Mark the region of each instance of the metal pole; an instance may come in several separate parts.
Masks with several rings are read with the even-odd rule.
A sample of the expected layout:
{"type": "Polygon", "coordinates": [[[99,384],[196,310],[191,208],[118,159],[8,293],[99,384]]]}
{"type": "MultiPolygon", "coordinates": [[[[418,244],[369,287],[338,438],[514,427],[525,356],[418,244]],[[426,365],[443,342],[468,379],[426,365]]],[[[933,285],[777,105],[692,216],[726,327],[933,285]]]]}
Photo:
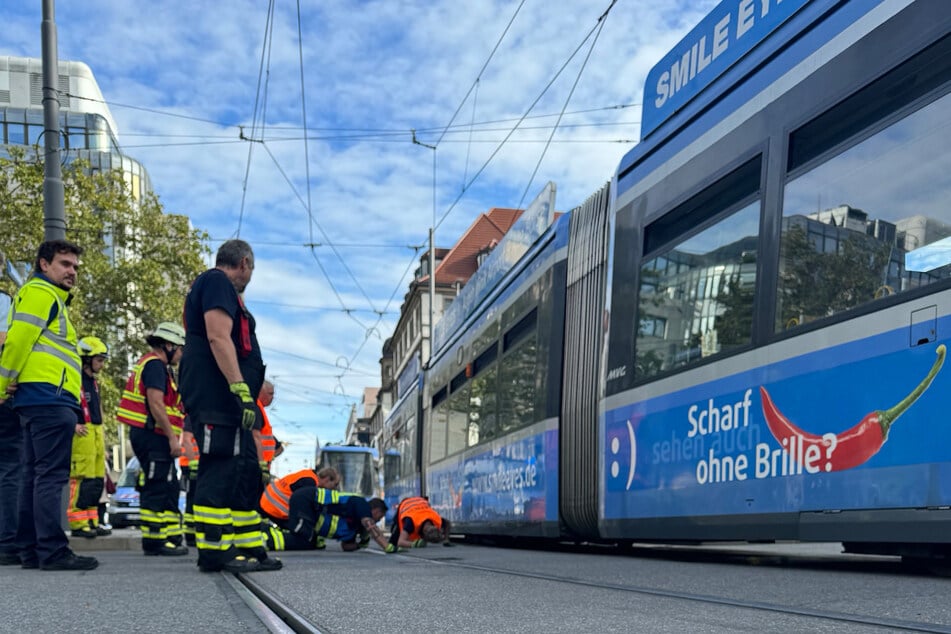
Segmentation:
{"type": "Polygon", "coordinates": [[[431,358],[433,354],[434,316],[435,288],[435,255],[434,228],[431,227],[429,231],[429,348],[427,352],[427,358],[423,360],[426,364],[431,358]]]}
{"type": "Polygon", "coordinates": [[[44,131],[45,150],[44,161],[44,240],[65,239],[64,187],[60,159],[60,136],[58,84],[58,66],[57,37],[54,16],[54,0],[43,0],[43,18],[41,26],[42,42],[43,85],[44,131]]]}

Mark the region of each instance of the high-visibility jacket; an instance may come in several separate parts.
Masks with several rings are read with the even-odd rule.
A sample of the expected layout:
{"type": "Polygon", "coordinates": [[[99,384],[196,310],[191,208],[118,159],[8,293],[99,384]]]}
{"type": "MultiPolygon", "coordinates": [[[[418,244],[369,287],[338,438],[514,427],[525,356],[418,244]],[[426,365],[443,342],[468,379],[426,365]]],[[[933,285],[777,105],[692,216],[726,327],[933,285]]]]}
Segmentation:
{"type": "Polygon", "coordinates": [[[317,486],[317,474],[311,469],[305,469],[270,482],[261,496],[259,502],[261,509],[268,515],[276,519],[285,520],[289,518],[289,504],[292,491],[292,486],[306,479],[311,481],[313,486],[317,486]]]}
{"type": "MultiPolygon", "coordinates": [[[[81,406],[83,414],[83,421],[86,426],[86,436],[74,435],[71,448],[70,478],[76,479],[83,478],[105,478],[105,453],[103,424],[99,423],[93,423],[93,417],[83,391],[81,395],[81,406]]],[[[93,388],[98,390],[98,387],[93,380],[93,388]]]]}
{"type": "Polygon", "coordinates": [[[420,497],[410,497],[400,501],[397,512],[397,525],[402,529],[402,520],[405,518],[411,518],[414,527],[412,533],[408,534],[408,538],[412,540],[421,539],[420,529],[426,520],[432,521],[437,528],[442,528],[442,519],[424,498],[420,497]]]}
{"type": "MultiPolygon", "coordinates": [[[[127,382],[120,401],[117,413],[117,421],[138,428],[145,428],[149,422],[153,422],[153,431],[158,434],[165,435],[163,430],[158,425],[154,425],[148,406],[145,387],[142,381],[141,374],[146,364],[153,359],[162,359],[154,352],[149,352],[138,360],[127,382]]],[[[184,423],[184,413],[177,387],[170,374],[166,373],[166,386],[163,399],[167,416],[175,434],[180,436],[184,423]]]]}
{"type": "Polygon", "coordinates": [[[269,464],[273,461],[276,448],[276,441],[273,433],[272,428],[265,410],[265,406],[261,402],[259,398],[257,404],[262,416],[262,426],[260,433],[262,448],[262,459],[269,464]]]}
{"type": "Polygon", "coordinates": [[[81,365],[76,347],[79,340],[68,315],[67,307],[71,297],[69,292],[55,285],[41,275],[34,275],[19,289],[7,317],[8,331],[0,360],[0,394],[5,394],[9,384],[16,380],[18,385],[15,407],[34,405],[66,405],[78,409],[81,389],[81,365]]]}

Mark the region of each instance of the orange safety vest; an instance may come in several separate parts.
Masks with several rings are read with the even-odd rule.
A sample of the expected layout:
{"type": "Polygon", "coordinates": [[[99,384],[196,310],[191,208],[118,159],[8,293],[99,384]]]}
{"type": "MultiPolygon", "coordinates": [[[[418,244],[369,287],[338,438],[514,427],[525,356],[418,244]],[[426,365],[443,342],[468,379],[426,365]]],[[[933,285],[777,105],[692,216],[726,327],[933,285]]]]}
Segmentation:
{"type": "MultiPolygon", "coordinates": [[[[156,353],[150,351],[138,360],[127,382],[120,401],[117,413],[117,421],[138,428],[145,428],[150,418],[146,396],[146,389],[142,382],[141,376],[144,366],[152,359],[160,359],[156,353]]],[[[184,424],[184,413],[177,387],[170,374],[166,375],[167,382],[163,400],[169,421],[176,435],[180,435],[184,424]]],[[[164,431],[156,425],[153,432],[164,436],[164,431]]]]}
{"type": "Polygon", "coordinates": [[[397,525],[402,531],[402,519],[409,517],[413,522],[414,528],[413,532],[408,535],[409,539],[414,540],[421,538],[420,529],[423,523],[428,520],[432,522],[438,528],[442,528],[442,519],[424,498],[420,497],[409,497],[400,502],[398,508],[397,525]]]}
{"type": "Polygon", "coordinates": [[[292,491],[291,486],[304,479],[311,479],[317,486],[317,474],[311,469],[304,469],[269,483],[259,501],[260,508],[268,515],[274,518],[285,520],[289,517],[289,502],[292,491]]]}
{"type": "Polygon", "coordinates": [[[261,413],[263,423],[260,431],[262,447],[262,459],[269,464],[273,461],[276,449],[276,441],[264,406],[259,399],[257,403],[261,413]]]}

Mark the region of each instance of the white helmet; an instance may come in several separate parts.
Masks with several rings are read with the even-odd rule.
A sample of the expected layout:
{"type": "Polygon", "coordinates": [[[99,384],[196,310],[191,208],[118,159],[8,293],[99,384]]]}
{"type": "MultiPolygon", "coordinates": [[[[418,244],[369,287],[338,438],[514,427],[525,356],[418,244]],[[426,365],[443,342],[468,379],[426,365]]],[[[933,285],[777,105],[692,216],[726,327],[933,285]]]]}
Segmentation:
{"type": "Polygon", "coordinates": [[[179,324],[172,322],[161,322],[150,335],[150,338],[158,338],[173,344],[181,346],[185,344],[185,331],[179,324]]]}

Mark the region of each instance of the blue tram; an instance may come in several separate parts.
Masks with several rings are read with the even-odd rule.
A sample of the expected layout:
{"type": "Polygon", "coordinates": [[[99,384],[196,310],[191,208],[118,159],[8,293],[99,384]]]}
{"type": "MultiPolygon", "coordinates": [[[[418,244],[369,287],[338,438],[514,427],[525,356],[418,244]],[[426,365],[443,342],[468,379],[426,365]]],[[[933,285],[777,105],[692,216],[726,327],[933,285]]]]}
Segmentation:
{"type": "MultiPolygon", "coordinates": [[[[840,540],[853,552],[944,555],[951,533],[951,426],[945,424],[951,370],[943,368],[951,325],[951,139],[951,4],[941,0],[724,0],[650,72],[645,92],[641,142],[624,157],[610,183],[566,215],[525,213],[547,224],[523,241],[503,275],[488,272],[434,342],[434,355],[422,373],[413,412],[386,429],[413,427],[414,452],[393,482],[423,494],[466,535],[593,540],[840,540]]],[[[386,431],[383,448],[403,455],[395,435],[386,431]]]]}

